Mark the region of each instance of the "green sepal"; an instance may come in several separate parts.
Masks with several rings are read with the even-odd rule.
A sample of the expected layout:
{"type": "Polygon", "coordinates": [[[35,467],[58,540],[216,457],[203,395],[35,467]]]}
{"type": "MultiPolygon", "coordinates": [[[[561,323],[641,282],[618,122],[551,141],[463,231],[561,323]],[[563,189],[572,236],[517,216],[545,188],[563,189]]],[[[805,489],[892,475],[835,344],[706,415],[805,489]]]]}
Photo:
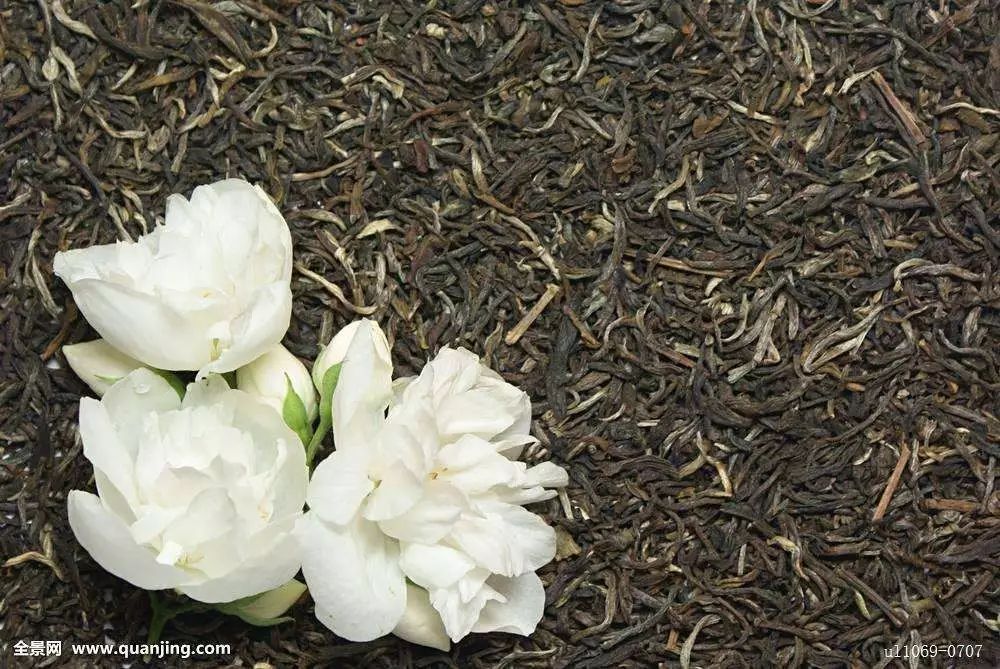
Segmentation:
{"type": "Polygon", "coordinates": [[[152,369],[153,372],[168,382],[168,383],[175,391],[182,400],[186,393],[186,386],[182,380],[175,374],[169,371],[157,369],[152,369]]]}
{"type": "Polygon", "coordinates": [[[308,444],[306,451],[306,459],[310,466],[323,439],[332,427],[332,398],[339,380],[342,364],[338,363],[331,366],[324,374],[320,391],[319,413],[320,421],[308,444]]]}
{"type": "Polygon", "coordinates": [[[325,420],[332,425],[332,398],[338,382],[342,366],[342,363],[337,363],[329,368],[324,374],[321,391],[321,396],[324,401],[320,405],[320,412],[321,420],[325,420]]]}
{"type": "Polygon", "coordinates": [[[311,433],[308,416],[304,403],[294,389],[290,378],[286,373],[286,392],[282,407],[282,416],[286,424],[297,433],[304,445],[309,444],[311,433]]]}
{"type": "Polygon", "coordinates": [[[189,612],[201,612],[211,609],[210,605],[191,600],[186,597],[172,604],[163,594],[157,591],[148,591],[150,601],[151,617],[148,629],[147,644],[155,644],[159,641],[166,623],[181,614],[189,612]]]}

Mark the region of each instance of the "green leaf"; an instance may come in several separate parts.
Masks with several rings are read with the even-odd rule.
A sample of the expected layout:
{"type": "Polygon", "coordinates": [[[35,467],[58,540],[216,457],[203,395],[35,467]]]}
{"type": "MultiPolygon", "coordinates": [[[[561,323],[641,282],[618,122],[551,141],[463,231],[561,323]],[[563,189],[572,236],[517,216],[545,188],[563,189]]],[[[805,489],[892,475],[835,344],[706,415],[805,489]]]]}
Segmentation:
{"type": "Polygon", "coordinates": [[[330,367],[324,374],[320,396],[319,408],[320,422],[315,432],[309,442],[306,451],[306,463],[310,466],[323,439],[332,426],[332,398],[338,382],[342,364],[338,363],[330,367]]]}
{"type": "Polygon", "coordinates": [[[236,616],[250,624],[263,627],[270,626],[293,620],[293,618],[283,615],[301,596],[306,591],[306,586],[297,580],[293,579],[283,585],[270,591],[231,602],[216,605],[216,609],[223,613],[236,616]]]}
{"type": "Polygon", "coordinates": [[[304,445],[309,443],[311,437],[308,416],[305,406],[299,395],[295,391],[289,376],[285,373],[286,381],[286,394],[283,402],[282,411],[283,418],[287,425],[297,433],[304,445]]]}

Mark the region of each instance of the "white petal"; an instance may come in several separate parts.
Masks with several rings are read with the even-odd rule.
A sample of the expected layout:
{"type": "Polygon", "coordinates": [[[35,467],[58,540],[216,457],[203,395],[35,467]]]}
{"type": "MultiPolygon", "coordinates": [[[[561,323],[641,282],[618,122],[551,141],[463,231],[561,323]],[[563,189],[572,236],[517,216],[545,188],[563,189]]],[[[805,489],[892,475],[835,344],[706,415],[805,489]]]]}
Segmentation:
{"type": "Polygon", "coordinates": [[[226,489],[219,487],[205,488],[193,497],[182,514],[163,529],[163,541],[175,542],[184,547],[192,548],[227,534],[235,524],[237,513],[226,489]]]}
{"type": "Polygon", "coordinates": [[[543,462],[528,469],[526,473],[526,483],[532,486],[555,487],[564,487],[568,485],[568,475],[565,469],[551,462],[543,462]]]}
{"type": "Polygon", "coordinates": [[[129,445],[122,442],[104,406],[99,402],[91,398],[81,398],[79,413],[79,428],[85,456],[91,463],[124,498],[129,506],[134,505],[138,498],[133,471],[135,455],[129,445]]]}
{"type": "Polygon", "coordinates": [[[473,435],[464,435],[456,441],[442,446],[437,455],[437,461],[440,466],[455,471],[469,469],[498,456],[494,448],[488,441],[473,435]]]}
{"type": "Polygon", "coordinates": [[[181,404],[185,408],[210,405],[223,402],[231,389],[223,375],[213,374],[188,384],[181,404]]]}
{"type": "Polygon", "coordinates": [[[290,285],[287,281],[279,281],[258,288],[245,308],[229,325],[232,342],[228,347],[224,347],[219,356],[201,367],[198,373],[199,379],[210,372],[221,373],[230,372],[253,361],[282,340],[288,329],[291,317],[292,297],[290,285]]]}
{"type": "Polygon", "coordinates": [[[556,497],[558,493],[554,490],[549,490],[536,485],[536,487],[518,488],[497,488],[489,491],[488,495],[492,500],[521,506],[548,500],[556,497]]]}
{"type": "Polygon", "coordinates": [[[466,434],[456,442],[443,447],[438,454],[438,462],[443,470],[441,478],[467,494],[475,494],[484,492],[496,486],[516,486],[524,479],[525,463],[510,460],[497,452],[491,444],[480,437],[466,434]]]}
{"type": "Polygon", "coordinates": [[[513,402],[506,408],[513,418],[513,422],[509,428],[493,438],[494,442],[524,440],[529,435],[531,424],[531,402],[528,394],[519,390],[516,399],[511,395],[508,400],[513,402]]]}
{"type": "MultiPolygon", "coordinates": [[[[309,477],[309,471],[305,461],[305,451],[299,439],[287,425],[279,414],[263,404],[260,400],[240,391],[225,391],[224,401],[233,408],[233,425],[252,437],[255,446],[254,467],[259,472],[274,472],[270,484],[273,495],[273,514],[279,517],[300,512],[304,504],[309,477]]],[[[221,449],[221,455],[226,456],[226,449],[221,449]]]]}
{"type": "MultiPolygon", "coordinates": [[[[489,440],[513,426],[516,416],[504,406],[508,399],[505,393],[496,388],[476,388],[459,394],[443,396],[438,403],[438,420],[442,434],[457,437],[464,434],[473,434],[489,440]]],[[[508,386],[512,390],[520,395],[520,391],[508,386]]]]}
{"type": "Polygon", "coordinates": [[[307,501],[310,509],[323,520],[340,525],[348,523],[357,513],[363,501],[375,487],[368,475],[369,452],[363,451],[349,451],[337,450],[332,453],[316,467],[308,488],[307,501]]]}
{"type": "MultiPolygon", "coordinates": [[[[211,340],[204,335],[208,323],[193,317],[200,314],[180,313],[156,298],[142,293],[130,287],[95,278],[85,278],[68,284],[80,311],[99,334],[116,349],[152,367],[170,370],[188,370],[197,369],[211,358],[211,340]]],[[[89,248],[67,253],[87,253],[89,248]]]]}
{"type": "Polygon", "coordinates": [[[330,367],[343,362],[346,357],[353,340],[359,332],[367,333],[373,340],[377,356],[382,364],[387,364],[391,366],[391,355],[389,346],[384,334],[374,322],[368,319],[359,319],[348,324],[338,331],[317,357],[312,370],[313,381],[317,388],[322,388],[323,378],[330,367]]]}
{"type": "Polygon", "coordinates": [[[134,371],[113,386],[100,402],[89,398],[81,398],[79,420],[85,456],[125,498],[130,506],[137,500],[133,465],[138,454],[137,442],[141,434],[143,422],[149,414],[174,409],[181,403],[177,394],[163,378],[144,367],[134,371]]]}
{"type": "Polygon", "coordinates": [[[377,444],[377,437],[385,419],[385,411],[391,396],[391,383],[392,365],[386,356],[387,352],[384,334],[373,321],[363,320],[352,339],[342,365],[338,383],[333,398],[333,429],[336,448],[340,450],[365,449],[377,444]]]}
{"type": "Polygon", "coordinates": [[[126,376],[132,371],[142,366],[140,362],[119,351],[102,339],[64,346],[62,350],[70,366],[79,378],[85,382],[94,392],[99,397],[103,396],[116,381],[126,376]]]}
{"type": "Polygon", "coordinates": [[[456,545],[492,573],[508,576],[517,576],[537,569],[553,559],[556,547],[555,532],[541,518],[522,507],[503,503],[492,502],[480,504],[480,514],[466,513],[455,524],[450,536],[456,545]]]}
{"type": "Polygon", "coordinates": [[[178,408],[182,403],[176,392],[164,378],[146,368],[139,368],[114,385],[104,396],[101,401],[117,431],[128,441],[135,439],[146,414],[163,412],[178,408]]]}
{"type": "Polygon", "coordinates": [[[388,520],[379,522],[379,526],[384,533],[401,541],[428,544],[436,543],[449,533],[461,514],[466,502],[464,495],[452,486],[436,481],[432,481],[425,485],[424,494],[418,502],[405,513],[388,520]]]}
{"type": "Polygon", "coordinates": [[[316,605],[316,614],[320,621],[339,636],[352,641],[368,641],[390,633],[402,618],[406,605],[405,579],[398,563],[398,545],[381,534],[376,525],[359,517],[348,526],[336,526],[325,523],[310,512],[298,525],[296,535],[303,547],[302,571],[316,605]]]}
{"type": "Polygon", "coordinates": [[[406,610],[393,632],[397,636],[409,642],[446,651],[450,650],[450,641],[442,623],[441,617],[431,604],[427,591],[411,584],[407,584],[406,610]]]}
{"type": "Polygon", "coordinates": [[[192,579],[190,575],[175,567],[157,563],[153,552],[135,543],[124,523],[105,508],[96,495],[73,489],[68,495],[68,513],[70,525],[79,543],[104,569],[138,587],[149,590],[156,590],[179,587],[192,579]]]}
{"type": "Polygon", "coordinates": [[[482,372],[486,368],[481,365],[479,356],[464,348],[453,349],[445,345],[427,365],[421,376],[426,372],[432,376],[435,396],[440,396],[465,392],[472,389],[480,379],[482,372]]]}
{"type": "Polygon", "coordinates": [[[504,601],[502,596],[485,583],[489,574],[486,569],[477,569],[467,575],[454,587],[429,591],[431,603],[441,616],[444,627],[451,639],[456,642],[465,637],[473,628],[487,603],[495,600],[504,601]]]}
{"type": "Polygon", "coordinates": [[[397,462],[381,472],[381,479],[378,485],[369,497],[365,506],[364,513],[365,518],[375,521],[386,520],[399,516],[408,511],[416,504],[423,494],[424,488],[423,482],[401,462],[397,462]]]}
{"type": "Polygon", "coordinates": [[[510,435],[502,438],[498,436],[491,439],[491,443],[495,446],[497,452],[512,460],[519,459],[526,446],[537,443],[537,439],[528,434],[517,434],[507,430],[510,435]]]}
{"type": "Polygon", "coordinates": [[[401,547],[400,566],[408,578],[420,586],[429,589],[447,588],[455,584],[476,566],[473,560],[460,551],[440,544],[432,545],[405,543],[401,547]]]}
{"type": "Polygon", "coordinates": [[[228,602],[262,593],[280,586],[293,578],[299,570],[301,563],[301,548],[293,536],[292,532],[296,518],[292,517],[277,522],[273,522],[260,531],[244,539],[246,545],[235,547],[248,552],[236,568],[221,577],[183,586],[178,590],[193,599],[208,603],[228,602]]]}
{"type": "Polygon", "coordinates": [[[417,379],[416,375],[407,377],[401,377],[393,380],[392,385],[393,399],[392,397],[391,406],[395,406],[401,403],[406,390],[413,381],[417,379]]]}
{"type": "Polygon", "coordinates": [[[378,435],[379,467],[384,468],[391,466],[396,461],[400,461],[416,476],[423,478],[430,474],[434,467],[441,444],[433,411],[433,404],[429,395],[423,392],[409,393],[406,401],[393,407],[390,411],[378,435]]]}
{"type": "Polygon", "coordinates": [[[168,197],[166,217],[167,229],[186,229],[188,235],[202,242],[197,248],[210,244],[219,270],[229,277],[256,285],[278,279],[288,283],[291,275],[292,247],[290,232],[282,216],[264,191],[241,179],[229,179],[196,187],[189,202],[179,195],[168,197]]]}
{"type": "Polygon", "coordinates": [[[486,581],[489,586],[506,598],[506,603],[496,600],[488,602],[483,609],[476,624],[472,628],[472,632],[483,633],[498,631],[528,636],[533,633],[544,612],[545,594],[542,582],[534,572],[529,572],[515,578],[508,578],[500,576],[493,576],[486,581]]]}

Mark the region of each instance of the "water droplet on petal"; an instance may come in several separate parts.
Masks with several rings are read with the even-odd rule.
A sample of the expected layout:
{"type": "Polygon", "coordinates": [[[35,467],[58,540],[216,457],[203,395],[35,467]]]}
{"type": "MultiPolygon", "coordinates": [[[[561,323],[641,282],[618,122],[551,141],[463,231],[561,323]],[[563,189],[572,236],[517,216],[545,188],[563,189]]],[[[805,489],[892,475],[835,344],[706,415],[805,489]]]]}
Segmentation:
{"type": "Polygon", "coordinates": [[[134,391],[138,394],[145,394],[149,392],[150,388],[149,384],[145,383],[137,383],[134,387],[134,391]]]}

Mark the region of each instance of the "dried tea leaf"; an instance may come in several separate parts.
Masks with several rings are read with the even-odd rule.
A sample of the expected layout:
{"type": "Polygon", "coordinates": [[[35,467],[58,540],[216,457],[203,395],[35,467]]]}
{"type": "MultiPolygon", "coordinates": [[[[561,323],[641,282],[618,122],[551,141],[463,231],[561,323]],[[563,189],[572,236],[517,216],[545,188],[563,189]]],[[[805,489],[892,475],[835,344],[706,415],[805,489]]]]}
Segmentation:
{"type": "Polygon", "coordinates": [[[62,0],[51,0],[53,13],[58,21],[68,29],[88,37],[96,41],[98,39],[89,26],[84,23],[74,19],[69,16],[62,4],[62,0]]]}
{"type": "Polygon", "coordinates": [[[399,230],[398,226],[388,219],[383,218],[370,221],[361,231],[357,236],[358,239],[366,237],[389,230],[399,230]]]}
{"type": "Polygon", "coordinates": [[[726,118],[724,115],[714,115],[710,117],[699,115],[694,121],[692,125],[692,134],[694,138],[699,139],[703,137],[719,127],[726,118]]]}
{"type": "Polygon", "coordinates": [[[51,83],[58,77],[59,71],[59,64],[53,52],[50,51],[49,55],[42,67],[42,73],[46,80],[51,83]]]}
{"type": "Polygon", "coordinates": [[[579,545],[575,542],[573,536],[560,526],[555,527],[556,543],[556,549],[555,560],[560,561],[580,554],[582,550],[579,545]]]}
{"type": "Polygon", "coordinates": [[[53,45],[51,53],[59,63],[65,69],[71,90],[82,96],[83,91],[78,79],[74,62],[58,45],[53,45]]]}

